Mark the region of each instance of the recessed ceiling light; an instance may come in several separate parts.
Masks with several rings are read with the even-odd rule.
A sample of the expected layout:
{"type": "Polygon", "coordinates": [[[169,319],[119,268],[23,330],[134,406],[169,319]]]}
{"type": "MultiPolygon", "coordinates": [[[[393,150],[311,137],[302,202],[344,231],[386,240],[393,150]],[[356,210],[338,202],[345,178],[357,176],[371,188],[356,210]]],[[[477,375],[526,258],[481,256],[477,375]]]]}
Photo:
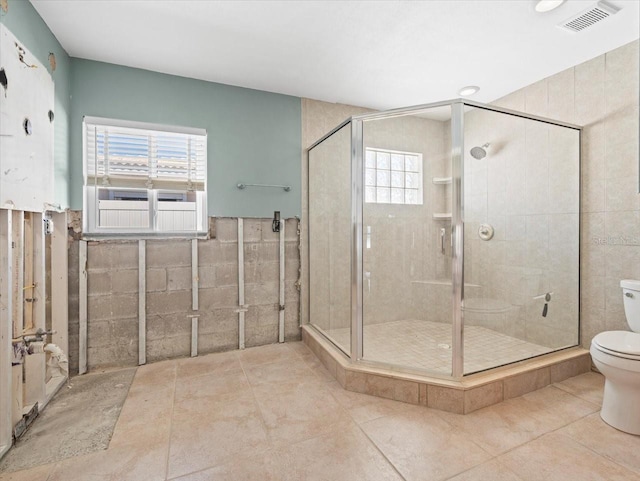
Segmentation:
{"type": "Polygon", "coordinates": [[[477,86],[468,86],[461,88],[457,93],[461,96],[469,96],[473,95],[479,91],[481,89],[477,86]]]}
{"type": "Polygon", "coordinates": [[[536,3],[535,8],[536,12],[541,13],[545,13],[555,9],[565,2],[565,0],[540,0],[536,3]]]}

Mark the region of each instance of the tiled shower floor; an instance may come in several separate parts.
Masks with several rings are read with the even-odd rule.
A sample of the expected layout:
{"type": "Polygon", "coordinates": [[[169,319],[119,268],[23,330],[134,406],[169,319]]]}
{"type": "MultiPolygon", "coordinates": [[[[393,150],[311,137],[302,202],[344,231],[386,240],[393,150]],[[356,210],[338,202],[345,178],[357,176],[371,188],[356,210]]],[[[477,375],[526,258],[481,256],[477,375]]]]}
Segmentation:
{"type": "MultiPolygon", "coordinates": [[[[451,374],[451,349],[452,329],[450,324],[418,320],[402,320],[364,326],[364,359],[420,369],[446,374],[451,374]]],[[[471,373],[518,361],[527,358],[551,352],[551,348],[531,343],[479,326],[465,326],[464,335],[464,373],[471,373]]],[[[350,332],[348,328],[323,331],[341,346],[349,346],[350,332]]]]}

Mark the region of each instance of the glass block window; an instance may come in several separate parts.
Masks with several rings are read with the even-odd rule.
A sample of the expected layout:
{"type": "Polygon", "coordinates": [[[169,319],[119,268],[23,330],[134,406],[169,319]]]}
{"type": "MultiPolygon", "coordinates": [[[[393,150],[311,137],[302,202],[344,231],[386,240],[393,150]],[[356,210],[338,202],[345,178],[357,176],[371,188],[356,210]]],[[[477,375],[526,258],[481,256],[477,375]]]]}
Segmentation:
{"type": "Polygon", "coordinates": [[[408,204],[419,205],[423,204],[422,165],[422,155],[417,153],[393,151],[371,148],[367,148],[365,155],[365,202],[369,203],[392,204],[408,204]]]}

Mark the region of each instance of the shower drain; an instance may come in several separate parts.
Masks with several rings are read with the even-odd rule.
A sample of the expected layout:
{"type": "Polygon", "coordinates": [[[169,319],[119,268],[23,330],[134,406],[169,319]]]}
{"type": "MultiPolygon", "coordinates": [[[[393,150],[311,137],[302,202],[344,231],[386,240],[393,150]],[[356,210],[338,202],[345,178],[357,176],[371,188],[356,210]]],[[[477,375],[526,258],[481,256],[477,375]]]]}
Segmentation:
{"type": "Polygon", "coordinates": [[[451,345],[444,343],[440,343],[439,345],[438,343],[438,348],[449,350],[451,349],[451,345]]]}

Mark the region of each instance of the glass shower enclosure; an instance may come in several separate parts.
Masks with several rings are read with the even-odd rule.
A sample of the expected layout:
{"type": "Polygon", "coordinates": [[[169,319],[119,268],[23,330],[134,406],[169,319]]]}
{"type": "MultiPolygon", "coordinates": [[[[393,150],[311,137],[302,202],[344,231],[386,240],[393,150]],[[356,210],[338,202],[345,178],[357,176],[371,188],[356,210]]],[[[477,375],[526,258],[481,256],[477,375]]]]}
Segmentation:
{"type": "Polygon", "coordinates": [[[464,100],[450,101],[352,117],[319,140],[309,150],[308,191],[309,323],[354,361],[402,371],[455,378],[578,345],[579,341],[579,268],[580,128],[570,124],[464,100]]]}

